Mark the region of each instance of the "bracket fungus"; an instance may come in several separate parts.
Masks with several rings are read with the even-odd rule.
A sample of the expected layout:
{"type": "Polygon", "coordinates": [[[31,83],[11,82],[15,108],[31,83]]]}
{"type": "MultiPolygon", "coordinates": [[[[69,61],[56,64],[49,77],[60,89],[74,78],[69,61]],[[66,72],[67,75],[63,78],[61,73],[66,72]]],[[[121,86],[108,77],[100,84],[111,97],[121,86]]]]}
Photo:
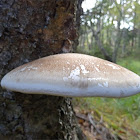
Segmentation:
{"type": "Polygon", "coordinates": [[[94,96],[99,97],[115,97],[117,98],[130,96],[136,94],[140,92],[140,77],[134,73],[116,64],[91,56],[82,54],[70,53],[62,54],[53,55],[36,60],[23,65],[13,70],[4,76],[1,82],[1,86],[6,89],[13,91],[24,93],[33,94],[45,94],[57,96],[78,97],[90,97],[94,96]]]}

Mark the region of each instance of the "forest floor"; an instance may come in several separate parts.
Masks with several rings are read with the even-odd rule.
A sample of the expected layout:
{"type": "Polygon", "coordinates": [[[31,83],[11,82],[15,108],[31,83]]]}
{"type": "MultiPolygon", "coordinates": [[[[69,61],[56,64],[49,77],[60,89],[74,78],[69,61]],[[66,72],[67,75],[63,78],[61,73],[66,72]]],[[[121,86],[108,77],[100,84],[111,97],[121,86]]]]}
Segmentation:
{"type": "MultiPolygon", "coordinates": [[[[140,96],[139,94],[137,95],[120,99],[100,98],[99,97],[93,98],[76,98],[73,100],[74,108],[80,126],[84,133],[88,138],[88,140],[140,140],[140,96]]],[[[140,75],[140,61],[136,59],[135,60],[130,57],[129,58],[120,60],[117,63],[121,65],[140,75]]]]}

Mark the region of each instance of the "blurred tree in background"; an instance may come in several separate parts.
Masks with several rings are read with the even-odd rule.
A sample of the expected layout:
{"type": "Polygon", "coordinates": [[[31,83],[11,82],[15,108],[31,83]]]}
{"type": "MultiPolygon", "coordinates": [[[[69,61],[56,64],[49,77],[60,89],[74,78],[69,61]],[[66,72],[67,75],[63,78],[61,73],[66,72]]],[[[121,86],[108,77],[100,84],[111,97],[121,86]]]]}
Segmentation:
{"type": "Polygon", "coordinates": [[[140,4],[138,0],[96,0],[95,6],[91,9],[86,11],[82,17],[81,29],[79,43],[80,41],[78,48],[77,47],[77,52],[90,54],[93,55],[104,58],[105,59],[116,63],[118,57],[123,57],[134,53],[140,51],[140,4]]]}

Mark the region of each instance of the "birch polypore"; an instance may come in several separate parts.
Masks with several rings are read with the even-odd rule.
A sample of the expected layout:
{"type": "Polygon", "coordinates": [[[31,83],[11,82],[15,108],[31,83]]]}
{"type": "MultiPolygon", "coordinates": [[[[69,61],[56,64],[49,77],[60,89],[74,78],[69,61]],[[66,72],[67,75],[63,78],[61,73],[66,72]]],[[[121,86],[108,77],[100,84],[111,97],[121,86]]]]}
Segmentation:
{"type": "Polygon", "coordinates": [[[13,91],[24,93],[33,94],[46,94],[58,96],[79,97],[95,96],[98,97],[119,97],[117,98],[129,96],[136,94],[140,92],[140,77],[134,73],[118,65],[102,59],[95,57],[87,55],[72,53],[67,53],[65,54],[60,54],[48,56],[23,65],[13,70],[4,76],[1,82],[1,86],[6,89],[13,91]]]}

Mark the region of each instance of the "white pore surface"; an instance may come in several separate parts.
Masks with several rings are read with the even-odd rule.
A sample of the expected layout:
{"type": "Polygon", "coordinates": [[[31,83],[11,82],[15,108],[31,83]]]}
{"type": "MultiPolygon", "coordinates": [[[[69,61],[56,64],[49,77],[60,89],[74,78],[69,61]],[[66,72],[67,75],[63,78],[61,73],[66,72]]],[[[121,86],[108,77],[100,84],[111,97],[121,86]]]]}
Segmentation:
{"type": "MultiPolygon", "coordinates": [[[[7,89],[14,91],[18,91],[23,93],[40,94],[46,94],[62,96],[77,97],[113,97],[118,98],[130,96],[138,93],[139,91],[140,93],[140,84],[132,87],[117,87],[109,87],[108,89],[108,83],[106,82],[102,83],[104,84],[98,83],[97,86],[91,86],[87,88],[71,87],[64,84],[62,86],[61,84],[53,85],[42,83],[31,83],[33,84],[25,83],[18,83],[8,82],[8,83],[6,86],[7,89]]],[[[3,86],[5,85],[5,81],[3,80],[1,83],[2,87],[3,86]]],[[[76,77],[76,81],[78,80],[76,77]]]]}

